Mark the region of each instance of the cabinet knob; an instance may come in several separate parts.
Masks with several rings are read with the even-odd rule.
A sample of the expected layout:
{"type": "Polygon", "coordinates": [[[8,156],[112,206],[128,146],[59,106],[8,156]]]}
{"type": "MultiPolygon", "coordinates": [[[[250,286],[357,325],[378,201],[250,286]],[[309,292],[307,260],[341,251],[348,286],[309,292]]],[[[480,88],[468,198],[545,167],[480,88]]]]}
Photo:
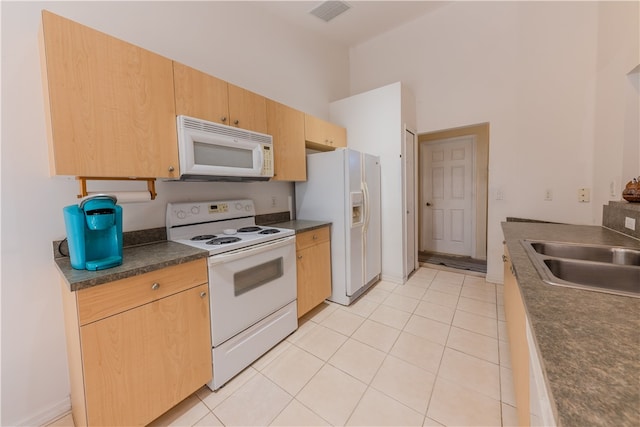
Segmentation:
{"type": "Polygon", "coordinates": [[[304,257],[302,255],[298,255],[297,258],[297,259],[301,259],[304,257]]]}
{"type": "Polygon", "coordinates": [[[507,258],[506,255],[503,254],[502,257],[503,262],[507,262],[507,258]]]}
{"type": "Polygon", "coordinates": [[[202,291],[200,294],[201,299],[202,298],[206,297],[207,293],[206,291],[202,291]]]}
{"type": "Polygon", "coordinates": [[[168,171],[170,172],[172,172],[176,169],[172,166],[169,166],[168,171]]]}
{"type": "Polygon", "coordinates": [[[158,290],[160,288],[160,284],[156,282],[152,284],[151,289],[154,290],[158,290]]]}
{"type": "Polygon", "coordinates": [[[313,240],[317,240],[318,238],[318,236],[314,234],[313,236],[313,240]]]}
{"type": "Polygon", "coordinates": [[[225,116],[221,117],[220,119],[222,122],[226,122],[227,118],[228,117],[223,117],[225,116]]]}
{"type": "Polygon", "coordinates": [[[237,119],[233,121],[234,125],[239,125],[239,120],[237,119]]]}

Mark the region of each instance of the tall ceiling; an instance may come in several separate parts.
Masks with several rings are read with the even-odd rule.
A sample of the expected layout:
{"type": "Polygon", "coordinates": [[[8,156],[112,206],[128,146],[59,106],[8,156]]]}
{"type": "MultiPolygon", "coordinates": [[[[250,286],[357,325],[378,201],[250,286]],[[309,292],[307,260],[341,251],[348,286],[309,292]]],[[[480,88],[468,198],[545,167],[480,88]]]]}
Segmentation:
{"type": "Polygon", "coordinates": [[[260,8],[266,13],[276,17],[286,23],[345,46],[354,46],[413,20],[442,6],[449,2],[424,0],[420,1],[368,1],[350,0],[345,2],[351,7],[345,12],[327,22],[311,14],[310,11],[325,2],[322,1],[257,1],[251,2],[256,8],[260,8]]]}

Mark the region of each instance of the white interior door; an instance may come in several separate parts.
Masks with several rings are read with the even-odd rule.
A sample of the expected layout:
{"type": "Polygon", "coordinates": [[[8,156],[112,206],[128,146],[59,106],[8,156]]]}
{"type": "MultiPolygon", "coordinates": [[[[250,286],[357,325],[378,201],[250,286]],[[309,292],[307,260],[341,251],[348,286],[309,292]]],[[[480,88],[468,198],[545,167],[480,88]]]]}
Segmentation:
{"type": "Polygon", "coordinates": [[[474,233],[475,215],[473,210],[474,196],[473,192],[474,136],[464,136],[430,143],[423,146],[421,183],[422,191],[422,236],[421,248],[426,251],[468,256],[472,256],[472,241],[474,233]]]}
{"type": "Polygon", "coordinates": [[[403,146],[404,158],[403,166],[404,174],[404,196],[405,222],[404,226],[405,246],[405,278],[414,271],[416,266],[417,251],[416,226],[416,214],[415,205],[416,201],[415,162],[415,134],[408,130],[405,130],[404,147],[403,146]]]}

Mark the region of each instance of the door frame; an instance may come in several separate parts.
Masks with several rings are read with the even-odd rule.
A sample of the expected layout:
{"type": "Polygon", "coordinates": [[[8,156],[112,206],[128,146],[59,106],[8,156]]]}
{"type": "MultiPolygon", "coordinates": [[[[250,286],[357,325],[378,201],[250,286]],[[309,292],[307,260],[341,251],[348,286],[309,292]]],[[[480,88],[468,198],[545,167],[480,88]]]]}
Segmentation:
{"type": "MultiPolygon", "coordinates": [[[[475,197],[474,203],[475,207],[475,235],[471,237],[475,243],[472,248],[472,258],[487,260],[487,230],[488,186],[489,138],[489,122],[419,134],[418,138],[417,169],[421,175],[423,167],[421,160],[423,150],[426,145],[440,140],[463,136],[475,136],[475,154],[473,184],[475,197]]],[[[422,209],[418,209],[418,236],[421,236],[424,219],[422,209]]],[[[419,179],[417,193],[419,206],[426,202],[422,199],[422,183],[419,179]]]]}
{"type": "Polygon", "coordinates": [[[402,178],[403,182],[402,186],[403,212],[402,216],[403,234],[403,280],[405,280],[419,267],[418,252],[419,245],[418,242],[419,235],[418,230],[418,223],[417,204],[419,200],[418,195],[418,152],[417,148],[418,142],[418,135],[416,131],[406,126],[406,123],[403,127],[403,133],[401,146],[402,170],[402,178]],[[412,176],[407,176],[407,143],[406,138],[408,132],[414,137],[410,147],[413,153],[413,167],[412,176]],[[410,232],[413,236],[413,258],[414,262],[412,268],[408,264],[408,252],[410,249],[407,242],[410,232]],[[414,202],[413,205],[413,224],[408,224],[407,213],[408,201],[411,197],[414,202]],[[407,194],[407,180],[412,180],[413,184],[413,194],[407,194]]]}

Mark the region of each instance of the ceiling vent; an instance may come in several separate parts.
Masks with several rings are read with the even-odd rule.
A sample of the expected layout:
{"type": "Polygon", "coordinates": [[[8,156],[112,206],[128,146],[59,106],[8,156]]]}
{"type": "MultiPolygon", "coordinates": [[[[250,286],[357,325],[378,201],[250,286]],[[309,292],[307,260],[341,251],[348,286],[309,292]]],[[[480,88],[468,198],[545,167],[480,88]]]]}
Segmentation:
{"type": "Polygon", "coordinates": [[[325,1],[310,11],[309,13],[327,22],[331,21],[333,19],[339,15],[347,11],[351,6],[345,2],[341,1],[325,1]]]}

